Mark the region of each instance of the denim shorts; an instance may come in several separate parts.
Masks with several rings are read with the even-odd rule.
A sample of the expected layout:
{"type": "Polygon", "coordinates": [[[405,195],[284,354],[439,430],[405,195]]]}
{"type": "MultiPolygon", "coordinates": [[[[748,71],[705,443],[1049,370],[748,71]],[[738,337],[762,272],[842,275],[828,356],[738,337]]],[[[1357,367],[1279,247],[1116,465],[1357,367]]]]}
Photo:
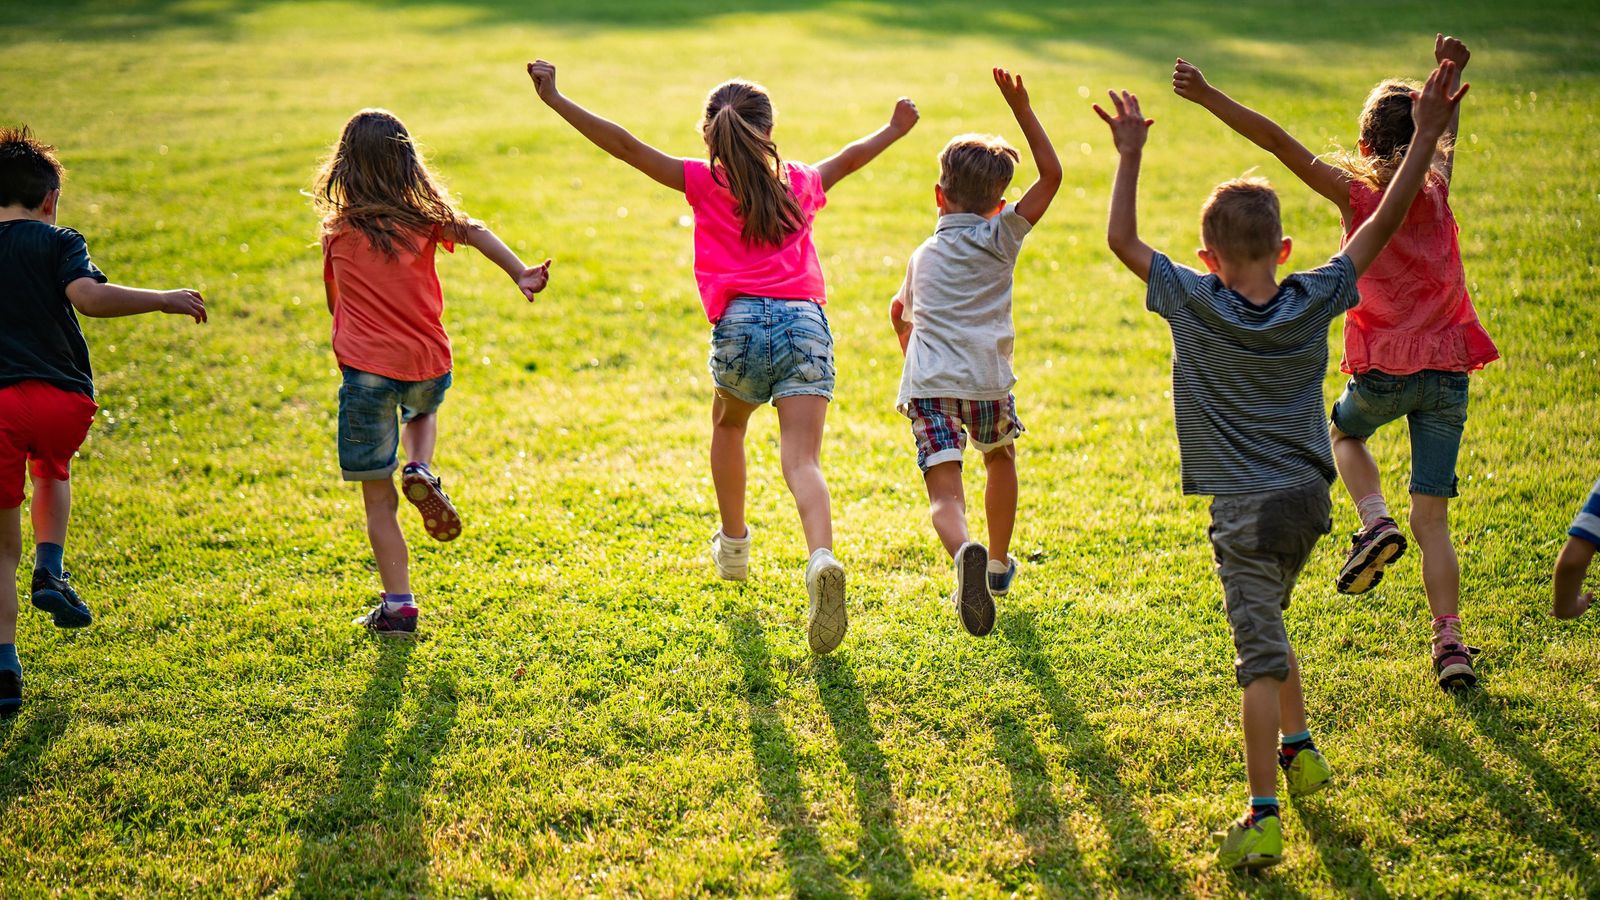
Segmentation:
{"type": "Polygon", "coordinates": [[[339,393],[338,438],[340,467],[345,481],[385,480],[397,469],[397,453],[399,442],[399,422],[409,422],[417,417],[432,414],[438,409],[451,382],[449,371],[437,378],[418,382],[401,381],[345,367],[339,393]]]}
{"type": "Polygon", "coordinates": [[[821,305],[809,300],[739,297],[732,300],[713,329],[710,341],[709,371],[718,390],[744,402],[757,405],[791,396],[810,395],[832,399],[835,380],[833,338],[821,305]]]}
{"type": "Polygon", "coordinates": [[[1466,373],[1428,370],[1400,377],[1373,370],[1353,376],[1330,414],[1334,425],[1343,434],[1363,439],[1371,436],[1380,426],[1405,416],[1409,427],[1412,469],[1409,491],[1416,494],[1447,498],[1458,496],[1456,466],[1464,425],[1467,419],[1469,377],[1466,373]]]}
{"type": "Polygon", "coordinates": [[[986,453],[1012,444],[1025,430],[1017,415],[1014,395],[1004,399],[986,400],[969,400],[949,398],[920,398],[911,400],[905,411],[911,420],[913,436],[916,442],[918,467],[925,473],[933,466],[952,461],[960,463],[970,434],[971,443],[979,452],[986,453]]]}

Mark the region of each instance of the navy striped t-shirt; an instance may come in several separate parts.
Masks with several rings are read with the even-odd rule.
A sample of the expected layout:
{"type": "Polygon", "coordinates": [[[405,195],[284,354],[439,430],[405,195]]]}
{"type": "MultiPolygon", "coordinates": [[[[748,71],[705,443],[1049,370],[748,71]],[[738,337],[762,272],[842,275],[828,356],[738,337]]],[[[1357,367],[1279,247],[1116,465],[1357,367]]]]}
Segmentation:
{"type": "Polygon", "coordinates": [[[74,230],[30,219],[0,221],[0,388],[26,380],[39,380],[92,397],[94,392],[88,349],[75,312],[65,292],[66,285],[80,278],[90,278],[102,283],[107,280],[90,258],[83,236],[74,230]]]}
{"type": "Polygon", "coordinates": [[[1260,307],[1225,286],[1218,276],[1203,274],[1155,253],[1149,273],[1146,306],[1169,322],[1174,346],[1172,388],[1184,494],[1225,495],[1298,487],[1318,479],[1331,483],[1336,477],[1321,388],[1328,364],[1328,327],[1332,319],[1358,303],[1357,276],[1350,259],[1342,254],[1319,268],[1284,277],[1274,298],[1260,307]]]}

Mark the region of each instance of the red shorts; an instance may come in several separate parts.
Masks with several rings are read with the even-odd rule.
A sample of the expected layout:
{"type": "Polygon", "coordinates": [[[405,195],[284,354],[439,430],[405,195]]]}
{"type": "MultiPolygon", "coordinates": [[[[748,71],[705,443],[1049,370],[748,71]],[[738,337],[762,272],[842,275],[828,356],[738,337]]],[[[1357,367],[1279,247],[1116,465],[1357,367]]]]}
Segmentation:
{"type": "Polygon", "coordinates": [[[64,390],[42,381],[31,380],[0,387],[0,509],[18,508],[24,500],[25,469],[30,459],[32,474],[36,477],[65,481],[69,479],[70,461],[85,438],[98,408],[92,399],[81,393],[64,390]]]}

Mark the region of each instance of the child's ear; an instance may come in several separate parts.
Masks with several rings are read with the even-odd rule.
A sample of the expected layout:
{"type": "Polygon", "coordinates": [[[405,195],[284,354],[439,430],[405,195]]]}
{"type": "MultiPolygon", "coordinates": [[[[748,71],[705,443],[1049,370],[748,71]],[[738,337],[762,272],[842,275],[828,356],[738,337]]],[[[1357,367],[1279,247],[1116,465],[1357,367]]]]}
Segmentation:
{"type": "Polygon", "coordinates": [[[1277,264],[1282,265],[1286,263],[1292,252],[1292,238],[1285,236],[1282,240],[1281,247],[1277,259],[1277,264]]]}
{"type": "Polygon", "coordinates": [[[947,208],[947,202],[941,185],[935,182],[934,189],[934,194],[937,208],[942,213],[946,212],[947,208]]]}
{"type": "Polygon", "coordinates": [[[1197,251],[1197,255],[1206,267],[1209,273],[1215,274],[1219,271],[1219,267],[1216,255],[1212,251],[1202,248],[1197,251]]]}
{"type": "Polygon", "coordinates": [[[1367,143],[1363,140],[1358,140],[1358,148],[1359,154],[1363,157],[1371,156],[1371,149],[1367,143]]]}
{"type": "Polygon", "coordinates": [[[61,189],[57,188],[46,195],[39,209],[41,216],[51,219],[55,217],[58,208],[61,189]]]}

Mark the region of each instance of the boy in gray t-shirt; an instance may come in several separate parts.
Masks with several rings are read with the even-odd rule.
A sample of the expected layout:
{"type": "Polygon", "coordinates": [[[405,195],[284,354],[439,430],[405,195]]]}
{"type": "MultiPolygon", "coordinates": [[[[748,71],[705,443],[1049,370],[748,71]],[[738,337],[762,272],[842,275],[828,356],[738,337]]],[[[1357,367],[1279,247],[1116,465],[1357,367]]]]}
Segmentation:
{"type": "Polygon", "coordinates": [[[940,217],[936,230],[911,256],[905,280],[891,306],[891,318],[907,357],[896,407],[911,419],[919,466],[925,477],[935,531],[955,561],[956,585],[953,597],[965,629],[977,637],[991,632],[995,618],[994,597],[1007,593],[1017,569],[1008,552],[1018,502],[1013,440],[1023,431],[1013,399],[1011,294],[1014,267],[1024,237],[1046,212],[1061,182],[1061,167],[1048,137],[1032,109],[1021,78],[996,67],[993,77],[1029,143],[1040,176],[1014,207],[1002,199],[1020,155],[999,137],[970,134],[957,136],[943,149],[935,198],[940,217]],[[984,456],[987,474],[985,499],[990,539],[989,547],[968,540],[961,462],[967,437],[984,456]]]}

